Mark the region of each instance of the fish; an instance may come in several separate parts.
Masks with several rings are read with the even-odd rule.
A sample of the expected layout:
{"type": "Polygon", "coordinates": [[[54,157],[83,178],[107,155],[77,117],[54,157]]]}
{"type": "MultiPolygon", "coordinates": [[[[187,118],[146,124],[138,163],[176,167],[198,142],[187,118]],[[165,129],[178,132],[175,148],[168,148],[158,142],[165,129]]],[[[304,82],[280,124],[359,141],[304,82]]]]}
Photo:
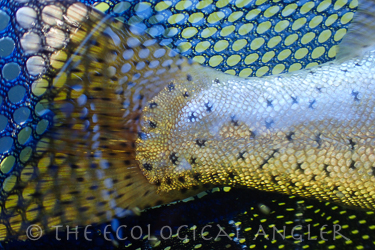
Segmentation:
{"type": "MultiPolygon", "coordinates": [[[[186,198],[215,186],[241,186],[331,201],[365,209],[373,209],[371,178],[373,174],[369,165],[373,164],[371,142],[371,110],[366,114],[358,111],[371,106],[371,77],[353,85],[354,80],[368,75],[371,59],[371,44],[364,44],[360,56],[343,55],[343,64],[331,63],[318,68],[286,75],[244,79],[219,72],[186,59],[174,51],[160,45],[160,41],[151,37],[138,27],[129,26],[79,3],[64,6],[66,14],[50,19],[50,15],[60,15],[59,9],[48,9],[44,21],[56,26],[46,32],[46,50],[51,54],[49,67],[45,67],[37,57],[26,65],[29,73],[42,76],[32,82],[32,94],[42,98],[33,100],[35,121],[33,135],[38,142],[19,154],[20,162],[28,162],[32,151],[34,156],[29,166],[23,168],[19,179],[13,168],[17,169],[13,154],[2,159],[1,171],[6,174],[2,186],[5,193],[3,197],[2,236],[21,235],[30,223],[37,223],[46,231],[56,224],[85,224],[108,221],[115,216],[121,217],[136,210],[159,205],[186,198]],[[352,125],[352,116],[365,124],[365,132],[357,123],[352,125]],[[362,194],[363,186],[369,190],[362,194]],[[350,181],[345,181],[349,173],[350,181]]],[[[354,31],[339,50],[346,52],[356,38],[363,36],[363,22],[359,22],[359,28],[353,27],[354,31]]],[[[25,47],[31,51],[42,44],[31,32],[24,35],[25,47]]],[[[28,27],[21,14],[34,21],[35,17],[31,9],[23,6],[19,10],[18,25],[28,27]]],[[[13,92],[22,92],[22,87],[12,87],[13,92]]],[[[2,139],[6,146],[9,137],[3,135],[2,139]]],[[[373,16],[366,12],[366,21],[373,16]]]]}

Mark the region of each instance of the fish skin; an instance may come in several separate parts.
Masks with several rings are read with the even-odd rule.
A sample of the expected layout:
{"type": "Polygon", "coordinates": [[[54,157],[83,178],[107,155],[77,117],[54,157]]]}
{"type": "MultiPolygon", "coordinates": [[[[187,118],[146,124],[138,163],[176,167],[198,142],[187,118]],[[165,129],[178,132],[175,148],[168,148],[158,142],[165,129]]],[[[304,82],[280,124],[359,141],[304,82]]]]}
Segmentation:
{"type": "Polygon", "coordinates": [[[374,82],[372,70],[374,57],[373,46],[375,42],[372,36],[375,5],[374,1],[362,1],[347,35],[339,46],[339,52],[336,60],[308,70],[277,76],[243,79],[215,72],[211,69],[193,65],[187,70],[184,78],[173,82],[149,102],[154,103],[162,103],[159,108],[144,108],[143,125],[144,138],[138,139],[137,160],[144,166],[143,170],[150,183],[162,180],[159,192],[183,188],[187,189],[197,184],[208,183],[219,185],[239,186],[299,195],[303,197],[336,202],[347,206],[374,210],[374,182],[375,174],[373,98],[374,82]]]}
{"type": "Polygon", "coordinates": [[[374,148],[374,125],[375,114],[371,107],[375,104],[372,94],[375,88],[372,70],[374,63],[373,54],[371,53],[360,59],[349,60],[341,64],[333,62],[314,69],[297,72],[292,74],[259,78],[242,79],[215,72],[208,68],[202,70],[199,65],[188,71],[193,81],[176,81],[173,90],[166,88],[149,102],[163,104],[153,109],[145,108],[143,117],[145,140],[139,139],[137,159],[143,164],[153,165],[153,170],[143,170],[150,182],[161,179],[171,178],[173,184],[168,185],[162,182],[159,191],[166,191],[178,188],[188,188],[201,182],[219,185],[239,186],[299,195],[305,197],[335,202],[355,207],[374,210],[374,177],[373,167],[375,159],[374,148]],[[150,121],[159,126],[155,127],[147,126],[150,121]],[[194,180],[195,173],[201,176],[199,181],[194,180]],[[183,96],[187,91],[191,95],[187,97],[183,96]],[[183,184],[177,178],[184,178],[183,184]],[[188,163],[194,158],[194,164],[188,163]],[[166,118],[167,111],[170,116],[166,118]]]}

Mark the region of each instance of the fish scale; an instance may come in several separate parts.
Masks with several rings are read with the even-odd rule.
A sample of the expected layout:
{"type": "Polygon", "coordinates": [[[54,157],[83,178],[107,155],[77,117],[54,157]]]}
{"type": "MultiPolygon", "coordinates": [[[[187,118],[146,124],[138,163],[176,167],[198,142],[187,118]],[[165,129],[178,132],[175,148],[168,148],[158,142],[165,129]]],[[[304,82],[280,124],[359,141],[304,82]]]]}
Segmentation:
{"type": "Polygon", "coordinates": [[[373,164],[375,157],[373,150],[374,113],[371,108],[374,102],[371,94],[374,90],[372,74],[367,74],[373,67],[373,56],[371,55],[361,60],[349,61],[342,65],[330,64],[310,72],[306,70],[292,75],[257,78],[246,80],[230,77],[224,74],[214,73],[212,69],[192,69],[187,72],[191,77],[191,82],[183,79],[175,83],[173,89],[167,88],[149,102],[160,104],[155,108],[145,108],[143,131],[147,134],[145,140],[139,139],[137,159],[142,165],[147,164],[146,175],[150,181],[172,179],[172,184],[161,184],[159,191],[167,191],[179,188],[189,188],[200,183],[194,179],[194,174],[200,174],[200,182],[222,185],[242,186],[299,195],[338,202],[370,209],[374,208],[373,186],[371,184],[374,180],[373,164]],[[158,127],[148,127],[149,120],[155,123],[158,127]],[[206,110],[204,105],[209,102],[213,109],[206,110]],[[187,92],[188,98],[182,95],[187,92]],[[190,119],[194,113],[196,118],[190,119]],[[354,97],[353,92],[359,93],[354,97]],[[256,135],[251,137],[250,132],[256,135]]]}

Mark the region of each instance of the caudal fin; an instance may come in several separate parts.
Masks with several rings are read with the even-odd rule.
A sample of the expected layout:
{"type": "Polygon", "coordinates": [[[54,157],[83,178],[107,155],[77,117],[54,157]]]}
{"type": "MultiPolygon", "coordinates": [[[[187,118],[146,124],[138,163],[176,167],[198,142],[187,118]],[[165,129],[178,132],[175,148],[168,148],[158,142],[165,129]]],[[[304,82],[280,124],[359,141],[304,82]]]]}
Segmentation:
{"type": "Polygon", "coordinates": [[[358,9],[354,16],[353,20],[349,27],[348,32],[343,38],[341,42],[338,47],[338,51],[336,56],[336,60],[342,62],[352,58],[364,56],[363,55],[367,52],[375,50],[375,1],[371,0],[361,0],[359,2],[358,9]]]}
{"type": "Polygon", "coordinates": [[[137,138],[142,136],[140,119],[144,106],[151,105],[148,101],[171,82],[186,76],[182,73],[190,66],[190,62],[168,49],[159,45],[157,40],[150,37],[142,31],[134,29],[82,4],[76,3],[66,7],[63,23],[57,22],[47,37],[45,51],[53,52],[50,57],[50,65],[46,73],[33,83],[34,97],[38,99],[38,107],[35,114],[42,118],[44,129],[35,137],[37,142],[33,151],[29,166],[19,171],[21,179],[16,171],[12,182],[3,182],[2,187],[10,192],[5,192],[1,202],[2,212],[0,227],[1,239],[7,238],[12,235],[24,236],[25,229],[31,224],[36,224],[47,231],[58,225],[80,225],[104,222],[116,216],[122,217],[136,208],[142,209],[187,197],[202,191],[200,188],[182,193],[178,190],[167,193],[158,193],[158,182],[150,184],[144,176],[140,167],[135,159],[137,138]]]}

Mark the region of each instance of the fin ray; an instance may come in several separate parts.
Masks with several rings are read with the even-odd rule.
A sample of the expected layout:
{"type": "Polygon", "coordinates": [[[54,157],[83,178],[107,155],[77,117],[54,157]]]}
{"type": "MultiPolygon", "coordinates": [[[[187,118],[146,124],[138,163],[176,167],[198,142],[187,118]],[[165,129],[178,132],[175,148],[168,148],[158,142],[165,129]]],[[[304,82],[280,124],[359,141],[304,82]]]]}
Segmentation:
{"type": "Polygon", "coordinates": [[[349,27],[347,34],[343,38],[341,42],[338,46],[338,51],[336,57],[336,61],[342,62],[349,59],[363,56],[367,52],[375,49],[375,25],[374,27],[375,19],[375,1],[371,0],[360,0],[359,3],[358,9],[354,16],[353,20],[349,27]]]}
{"type": "Polygon", "coordinates": [[[128,26],[89,7],[85,7],[88,15],[79,23],[73,17],[71,32],[67,46],[54,53],[51,62],[51,66],[44,78],[49,81],[49,86],[41,98],[48,103],[48,108],[54,115],[47,111],[45,113],[50,120],[50,128],[38,143],[36,156],[33,160],[36,173],[33,179],[26,183],[17,183],[17,189],[24,201],[14,204],[16,199],[9,199],[4,203],[10,206],[1,223],[7,226],[0,232],[7,237],[23,234],[28,225],[35,222],[47,231],[60,224],[81,225],[105,222],[116,216],[122,216],[134,210],[141,209],[185,198],[208,188],[203,187],[183,193],[179,192],[159,193],[158,186],[149,183],[139,167],[135,157],[136,140],[141,129],[140,118],[143,108],[158,92],[176,79],[186,78],[184,71],[191,65],[188,60],[180,57],[173,51],[159,45],[157,40],[145,34],[133,33],[128,26]]]}

